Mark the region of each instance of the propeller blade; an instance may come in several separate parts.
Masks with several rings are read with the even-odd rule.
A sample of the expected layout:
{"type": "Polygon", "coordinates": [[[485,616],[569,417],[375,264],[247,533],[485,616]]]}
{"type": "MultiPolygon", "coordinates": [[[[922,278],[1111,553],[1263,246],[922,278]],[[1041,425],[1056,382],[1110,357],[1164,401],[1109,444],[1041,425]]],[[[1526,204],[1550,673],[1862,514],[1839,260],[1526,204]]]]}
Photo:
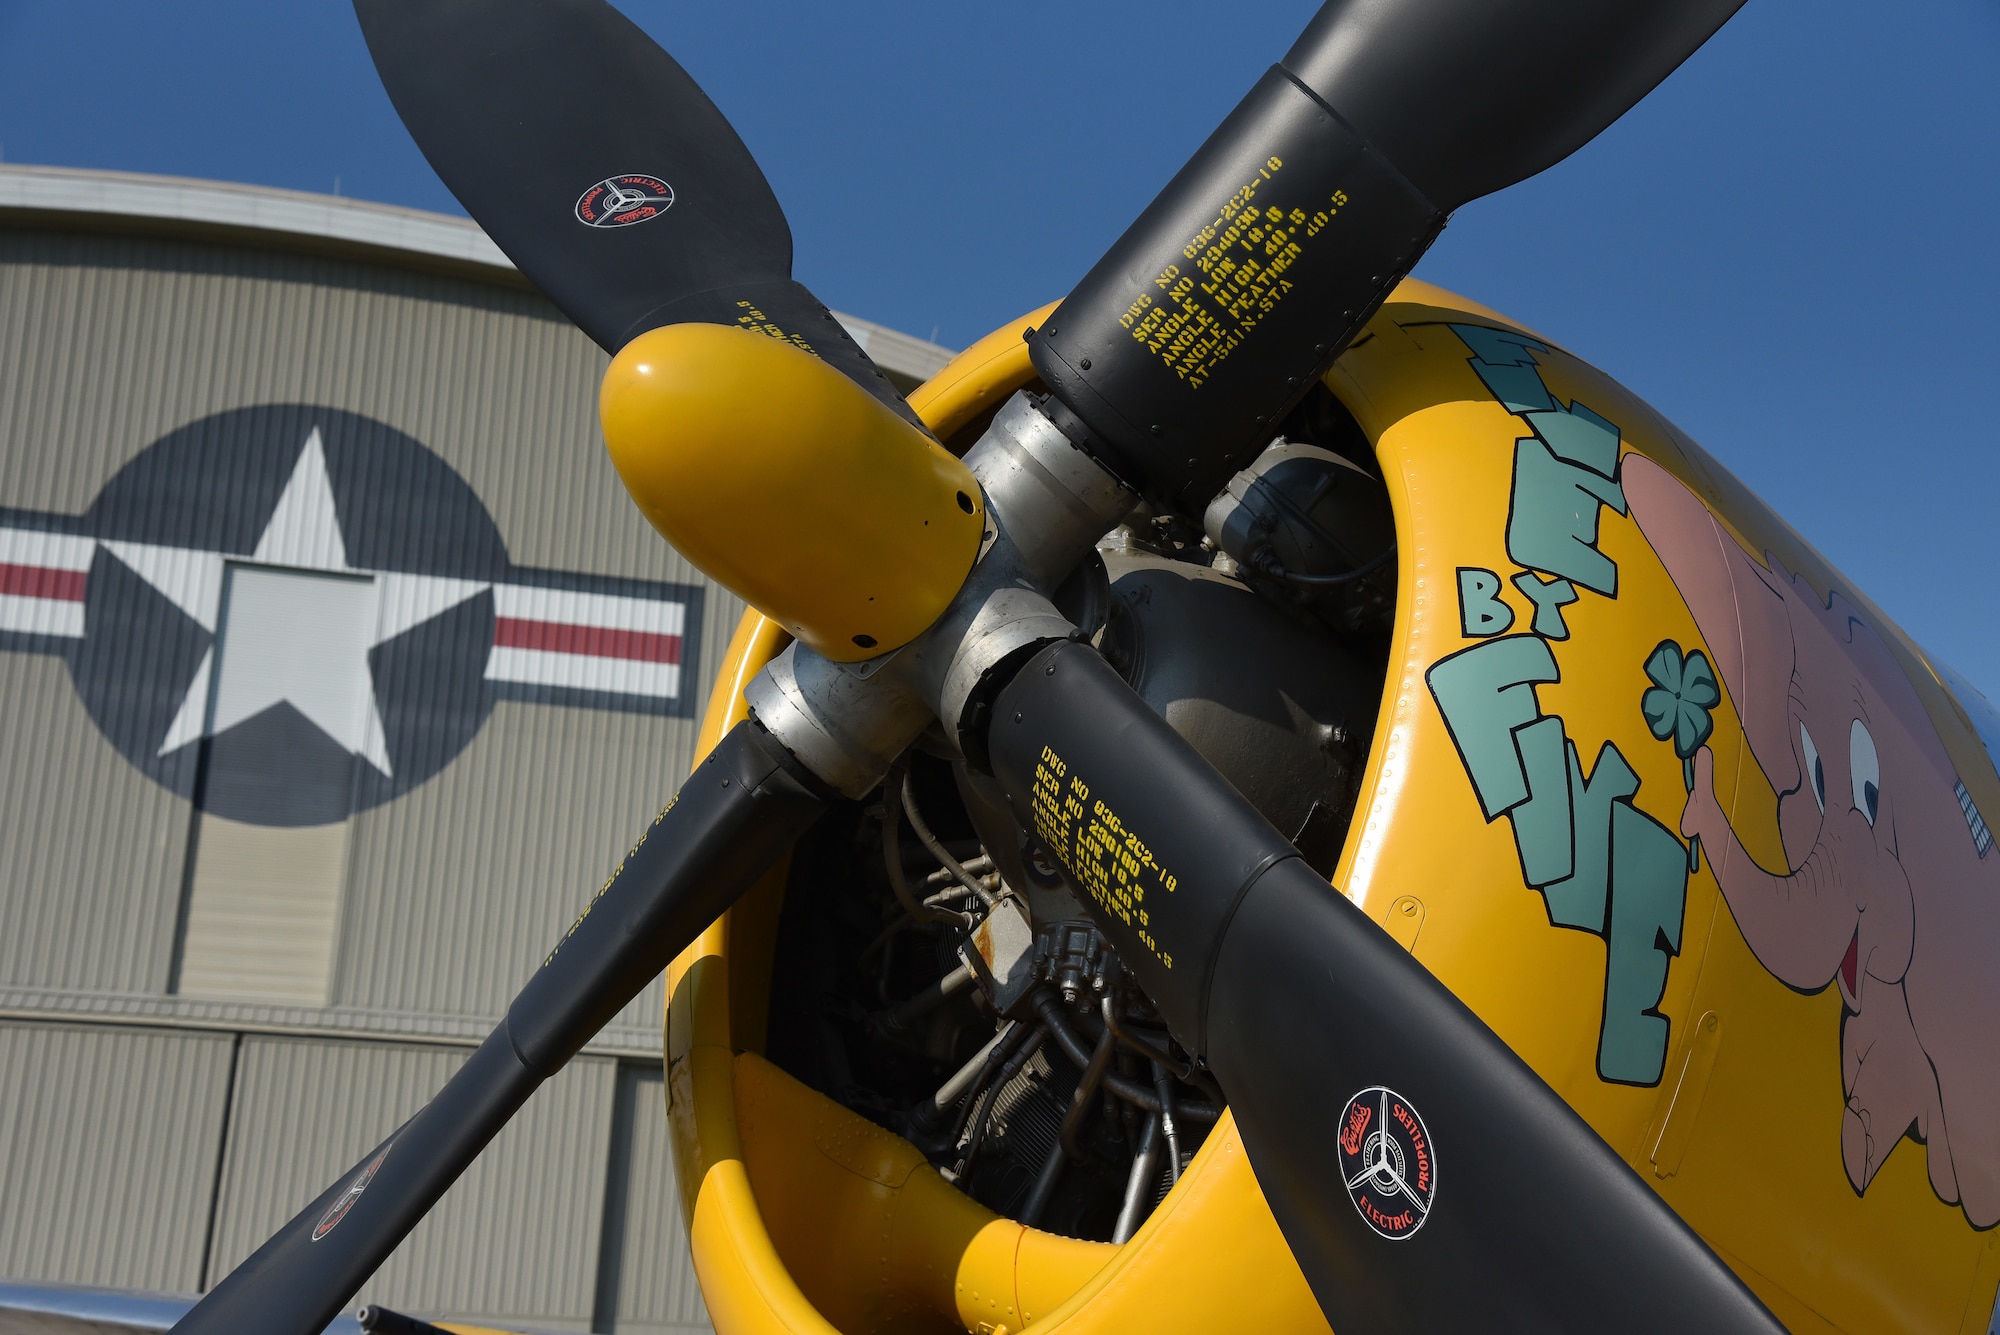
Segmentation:
{"type": "Polygon", "coordinates": [[[914,423],[901,395],[818,299],[791,277],[792,236],[777,198],[740,137],[693,79],[638,27],[601,0],[355,0],[355,8],[380,76],[400,117],[444,183],[514,263],[591,338],[612,353],[641,332],[670,323],[703,322],[751,328],[814,352],[914,423]]]}
{"type": "MultiPolygon", "coordinates": [[[[1282,837],[1088,649],[1063,642],[1035,656],[998,696],[987,746],[1015,808],[1093,896],[1092,913],[1184,1043],[1211,1058],[1278,1219],[1334,1328],[1350,1332],[1439,1328],[1764,1332],[1781,1329],[1731,1271],[1481,1020],[1308,867],[1282,837]]],[[[1741,0],[1402,0],[1329,0],[1301,37],[1029,342],[1059,427],[1147,495],[1194,512],[1252,455],[1464,201],[1545,168],[1600,131],[1697,48],[1741,0]]],[[[529,276],[608,349],[667,322],[742,323],[814,350],[907,417],[909,413],[868,361],[813,344],[824,309],[790,278],[790,234],[762,176],[722,117],[673,61],[598,0],[355,0],[386,87],[438,172],[529,276]]],[[[182,1324],[186,1330],[314,1330],[383,1258],[516,1107],[804,826],[816,801],[789,779],[781,797],[708,796],[697,813],[664,817],[691,845],[656,874],[609,887],[657,918],[641,977],[631,941],[560,950],[444,1095],[263,1249],[182,1324]]],[[[772,785],[783,775],[773,752],[746,740],[772,785]]]]}
{"type": "Polygon", "coordinates": [[[1328,0],[1284,59],[1270,70],[1030,340],[1035,370],[1079,424],[1066,427],[1142,493],[1194,515],[1270,439],[1274,429],[1430,245],[1458,205],[1544,170],[1595,136],[1687,58],[1739,7],[1743,0],[1328,0]]]}
{"type": "Polygon", "coordinates": [[[1332,1327],[1343,1335],[1420,1330],[1778,1333],[1783,1329],[1718,1257],[1530,1067],[1395,941],[1307,866],[1287,841],[1089,647],[1061,642],[1031,659],[998,696],[987,741],[994,769],[1023,823],[1089,892],[1092,915],[1188,1050],[1206,1055],[1234,1113],[1258,1179],[1332,1327]]]}
{"type": "Polygon", "coordinates": [[[728,733],[636,844],[515,1000],[503,1021],[430,1102],[233,1271],[171,1329],[179,1335],[318,1335],[544,1080],[553,1075],[778,857],[822,810],[824,802],[795,777],[788,756],[759,724],[745,721],[728,733]]]}

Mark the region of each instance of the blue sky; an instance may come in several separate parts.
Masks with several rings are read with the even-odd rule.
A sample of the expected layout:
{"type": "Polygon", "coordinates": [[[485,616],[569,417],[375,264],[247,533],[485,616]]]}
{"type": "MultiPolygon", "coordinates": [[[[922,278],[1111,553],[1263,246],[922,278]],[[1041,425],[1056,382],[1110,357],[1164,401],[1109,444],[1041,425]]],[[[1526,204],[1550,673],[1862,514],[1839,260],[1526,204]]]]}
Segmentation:
{"type": "MultiPolygon", "coordinates": [[[[1994,0],[1917,0],[1891,8],[1848,0],[1753,0],[1711,43],[1634,112],[1573,158],[1533,181],[1462,209],[1418,273],[1526,321],[1622,379],[1719,456],[1924,643],[2000,701],[2000,334],[1993,311],[2000,298],[2000,5],[1994,0]]],[[[1066,290],[1294,36],[1316,6],[1309,0],[1238,0],[1225,7],[1174,0],[1018,0],[1013,5],[635,0],[623,6],[702,82],[759,157],[794,225],[798,275],[833,306],[953,345],[1066,290]]],[[[457,212],[397,124],[342,0],[0,1],[0,154],[9,160],[243,180],[457,212]]]]}

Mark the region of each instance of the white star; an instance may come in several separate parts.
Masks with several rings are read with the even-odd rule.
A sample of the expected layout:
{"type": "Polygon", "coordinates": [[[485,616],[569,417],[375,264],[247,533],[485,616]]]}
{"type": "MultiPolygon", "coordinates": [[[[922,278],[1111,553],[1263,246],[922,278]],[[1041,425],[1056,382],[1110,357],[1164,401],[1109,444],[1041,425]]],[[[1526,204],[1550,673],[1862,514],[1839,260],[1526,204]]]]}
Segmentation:
{"type": "Polygon", "coordinates": [[[239,555],[107,540],[102,546],[211,634],[217,631],[228,567],[316,572],[362,579],[292,584],[289,596],[272,596],[285,587],[270,580],[244,581],[231,609],[228,667],[210,719],[210,698],[216,648],[206,652],[158,750],[160,755],[223,731],[281,702],[291,704],[335,741],[388,776],[392,770],[367,660],[367,651],[489,588],[487,582],[358,569],[349,564],[318,428],[314,428],[252,554],[239,555]]]}

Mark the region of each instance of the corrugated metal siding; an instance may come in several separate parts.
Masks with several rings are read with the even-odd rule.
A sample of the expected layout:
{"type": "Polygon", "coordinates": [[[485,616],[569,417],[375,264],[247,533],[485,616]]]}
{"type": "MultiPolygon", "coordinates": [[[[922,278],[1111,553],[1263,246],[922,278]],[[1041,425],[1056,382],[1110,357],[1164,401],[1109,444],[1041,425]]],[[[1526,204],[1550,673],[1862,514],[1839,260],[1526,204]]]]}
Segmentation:
{"type": "Polygon", "coordinates": [[[177,426],[218,411],[255,402],[315,402],[369,415],[418,438],[465,476],[491,510],[517,563],[671,581],[698,581],[698,573],[656,537],[625,498],[596,430],[596,392],[606,356],[537,295],[472,282],[339,260],[180,241],[0,230],[0,341],[8,389],[0,403],[0,505],[78,513],[133,451],[177,426]]]}
{"type": "Polygon", "coordinates": [[[0,1022],[0,1275],[18,1279],[190,1292],[198,1285],[228,1089],[233,1038],[222,1035],[0,1022]]]}
{"type": "MultiPolygon", "coordinates": [[[[473,744],[449,769],[399,801],[355,817],[347,921],[336,975],[335,1004],[368,1009],[499,1014],[629,848],[633,839],[677,788],[691,761],[692,721],[500,702],[473,744]]],[[[621,1028],[657,1032],[664,1002],[658,981],[617,1022],[621,1028]]]]}
{"type": "MultiPolygon", "coordinates": [[[[188,805],[131,767],[103,737],[81,706],[62,661],[40,655],[0,654],[0,906],[0,983],[97,992],[159,992],[167,985],[185,853],[188,805]]],[[[12,396],[0,389],[0,413],[12,396]]]]}
{"type": "MultiPolygon", "coordinates": [[[[707,582],[653,534],[626,499],[595,432],[595,390],[605,357],[532,292],[371,263],[198,241],[0,229],[0,509],[79,515],[132,456],[168,432],[215,413],[262,403],[310,403],[366,415],[422,441],[478,492],[518,566],[706,586],[702,620],[682,673],[687,718],[499,701],[471,745],[427,784],[349,820],[329,1006],[251,1004],[167,995],[195,812],[117,753],[92,722],[59,657],[0,652],[0,1007],[215,1027],[475,1039],[492,1021],[690,767],[697,718],[743,605],[707,582]]],[[[195,1289],[208,1241],[211,1283],[434,1091],[466,1051],[362,1039],[243,1036],[221,1167],[233,1034],[0,1023],[0,1274],[126,1286],[195,1289]]],[[[544,1090],[362,1294],[391,1306],[562,1330],[586,1328],[599,1305],[626,1332],[706,1327],[675,1204],[658,1074],[626,1069],[619,1116],[617,1063],[588,1055],[544,1090]]],[[[605,1050],[657,1054],[662,997],[657,982],[607,1030],[605,1050]]]]}
{"type": "MultiPolygon", "coordinates": [[[[614,1061],[585,1057],[574,1062],[537,1094],[362,1290],[357,1302],[376,1302],[406,1312],[509,1319],[550,1329],[587,1331],[592,1315],[616,1073],[614,1061]]],[[[214,1239],[213,1277],[223,1275],[426,1101],[464,1060],[463,1050],[254,1037],[244,1040],[214,1239]]]]}
{"type": "Polygon", "coordinates": [[[657,1335],[710,1329],[681,1216],[670,1143],[664,1079],[659,1068],[628,1066],[620,1071],[604,1262],[600,1278],[597,1329],[621,1335],[657,1335]]]}
{"type": "MultiPolygon", "coordinates": [[[[468,480],[493,515],[516,563],[645,579],[707,583],[653,533],[625,498],[595,430],[595,390],[605,356],[533,293],[335,259],[170,240],[0,230],[0,466],[0,506],[79,514],[128,457],[170,429],[217,411],[259,402],[310,401],[365,414],[415,436],[468,480]]],[[[690,765],[695,721],[500,703],[477,740],[442,774],[402,800],[356,818],[332,1001],[337,1007],[493,1017],[690,765]]],[[[46,678],[35,751],[61,769],[45,785],[88,819],[50,819],[15,830],[13,864],[34,878],[6,895],[6,912],[49,921],[7,938],[37,942],[13,961],[0,943],[0,983],[144,992],[162,989],[184,855],[187,808],[132,771],[97,735],[50,661],[5,654],[7,671],[46,678]],[[77,930],[76,911],[48,899],[55,886],[82,886],[79,910],[106,887],[134,914],[132,947],[75,958],[79,941],[111,938],[77,930]],[[141,814],[145,856],[94,832],[132,826],[141,814]]],[[[742,604],[710,585],[697,650],[682,692],[699,705],[742,604]]],[[[626,1046],[658,1031],[660,996],[648,995],[620,1021],[626,1046]]],[[[8,782],[38,768],[21,753],[8,782]]]]}
{"type": "Polygon", "coordinates": [[[201,814],[176,989],[183,995],[207,999],[287,1002],[306,1007],[326,1006],[348,834],[347,824],[273,829],[201,814]]]}

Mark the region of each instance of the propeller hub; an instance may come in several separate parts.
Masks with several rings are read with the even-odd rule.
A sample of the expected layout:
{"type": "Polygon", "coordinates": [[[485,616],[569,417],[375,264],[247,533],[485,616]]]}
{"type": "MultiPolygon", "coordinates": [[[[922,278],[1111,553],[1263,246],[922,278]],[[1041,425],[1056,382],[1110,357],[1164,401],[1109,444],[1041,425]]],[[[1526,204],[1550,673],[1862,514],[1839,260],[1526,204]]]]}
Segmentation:
{"type": "Polygon", "coordinates": [[[637,336],[614,357],[601,386],[600,415],[611,458],[642,514],[688,560],[828,659],[852,663],[898,648],[929,627],[953,599],[977,557],[986,523],[982,491],[965,465],[821,359],[765,334],[703,323],[662,326],[637,336]]]}

